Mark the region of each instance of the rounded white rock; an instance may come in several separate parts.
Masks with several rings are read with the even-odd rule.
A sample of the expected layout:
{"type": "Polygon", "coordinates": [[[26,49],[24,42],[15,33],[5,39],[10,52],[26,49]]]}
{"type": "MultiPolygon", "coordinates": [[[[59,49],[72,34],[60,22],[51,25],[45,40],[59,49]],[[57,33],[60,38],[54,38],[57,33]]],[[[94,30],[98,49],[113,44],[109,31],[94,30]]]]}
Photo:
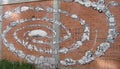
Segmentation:
{"type": "Polygon", "coordinates": [[[82,42],[81,41],[77,41],[77,44],[81,46],[82,44],[82,42]]]}
{"type": "Polygon", "coordinates": [[[73,14],[72,13],[71,18],[77,19],[79,17],[75,14],[73,14]]]}
{"type": "Polygon", "coordinates": [[[29,10],[29,7],[27,6],[22,6],[21,8],[21,12],[29,10]]]}
{"type": "Polygon", "coordinates": [[[33,30],[28,33],[29,36],[34,37],[43,37],[47,36],[47,32],[46,32],[43,30],[39,30],[41,29],[37,30],[33,30]]]}

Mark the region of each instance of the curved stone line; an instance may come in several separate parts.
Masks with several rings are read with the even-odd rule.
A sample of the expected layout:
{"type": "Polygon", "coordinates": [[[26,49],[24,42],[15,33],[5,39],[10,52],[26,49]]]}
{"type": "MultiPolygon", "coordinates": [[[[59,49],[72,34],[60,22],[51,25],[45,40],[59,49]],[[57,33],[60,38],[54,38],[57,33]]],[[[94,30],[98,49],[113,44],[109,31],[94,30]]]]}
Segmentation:
{"type": "MultiPolygon", "coordinates": [[[[32,6],[21,6],[21,7],[18,7],[14,9],[15,10],[8,11],[4,13],[3,16],[5,19],[9,18],[11,16],[11,13],[18,13],[18,14],[24,12],[28,11],[29,10],[37,11],[37,12],[45,11],[45,12],[52,12],[52,13],[61,13],[61,14],[64,14],[68,16],[68,15],[71,16],[71,18],[73,18],[73,19],[79,19],[77,15],[73,14],[71,15],[67,11],[64,11],[60,9],[59,10],[56,10],[57,9],[51,8],[51,7],[48,7],[45,9],[42,8],[42,7],[38,6],[37,7],[32,7],[32,6]],[[34,9],[35,9],[35,10],[34,9]],[[22,11],[21,10],[22,10],[22,11]],[[23,10],[24,10],[24,11],[23,10]]],[[[58,42],[53,42],[54,45],[55,43],[59,43],[63,41],[68,38],[70,38],[71,34],[69,33],[69,31],[66,30],[66,27],[64,27],[64,25],[63,25],[57,21],[53,19],[50,21],[54,23],[55,22],[56,24],[62,25],[65,30],[67,31],[68,36],[65,36],[65,39],[58,41],[58,42]]],[[[86,34],[84,34],[85,37],[83,37],[83,41],[85,41],[86,40],[86,37],[89,40],[89,33],[86,34]],[[88,35],[88,36],[87,35],[88,35]],[[85,38],[85,39],[84,39],[85,38]]],[[[86,25],[84,25],[85,23],[84,20],[82,20],[82,19],[80,20],[81,21],[81,25],[87,26],[86,25]]],[[[49,19],[47,19],[46,17],[45,18],[43,18],[44,20],[48,21],[49,19]]],[[[32,20],[34,20],[34,21],[37,20],[37,19],[34,18],[32,20]]],[[[23,20],[20,21],[22,22],[23,20]]],[[[85,27],[86,29],[87,27],[85,27]]],[[[39,19],[38,19],[39,20],[39,19]]]]}
{"type": "MultiPolygon", "coordinates": [[[[15,36],[17,31],[22,30],[22,28],[17,30],[16,30],[16,32],[14,33],[14,37],[21,44],[22,43],[23,46],[25,46],[27,49],[32,50],[34,49],[35,51],[38,51],[43,53],[45,52],[46,53],[52,54],[52,50],[51,49],[50,50],[49,49],[48,50],[46,49],[46,50],[43,50],[44,49],[38,48],[35,46],[34,45],[30,45],[30,44],[28,45],[28,42],[26,42],[24,40],[22,41],[22,40],[20,40],[17,36],[15,36]]],[[[66,53],[73,50],[79,48],[82,45],[81,41],[78,41],[75,44],[73,44],[73,46],[70,46],[70,48],[66,48],[64,47],[64,48],[60,49],[60,53],[66,53]]],[[[83,34],[83,37],[82,40],[84,42],[86,40],[86,38],[84,38],[84,36],[85,36],[86,32],[89,33],[89,30],[86,24],[83,24],[84,27],[86,28],[84,29],[84,34],[83,34]]],[[[50,43],[47,43],[42,41],[40,44],[50,44],[50,43]]],[[[81,20],[82,22],[81,23],[83,23],[84,21],[81,20]]],[[[16,24],[13,22],[16,27],[16,24]]],[[[39,25],[35,25],[35,26],[39,26],[39,25]]],[[[33,24],[31,27],[34,26],[33,24]]],[[[22,27],[25,28],[25,27],[22,27]]],[[[64,28],[66,28],[64,27],[64,28]]],[[[23,19],[24,20],[24,19],[23,19]]],[[[50,20],[50,19],[49,19],[50,20]]],[[[24,21],[23,21],[24,22],[24,21]]],[[[13,25],[13,24],[12,24],[13,25]]],[[[54,31],[53,31],[54,32],[54,31]]]]}
{"type": "MultiPolygon", "coordinates": [[[[90,32],[88,26],[86,25],[84,20],[80,19],[81,25],[84,26],[84,34],[83,33],[82,40],[81,41],[78,41],[75,44],[73,44],[73,46],[70,46],[70,48],[63,48],[60,50],[60,53],[66,53],[75,49],[79,48],[82,45],[82,42],[84,42],[85,40],[89,40],[89,33],[90,32]]],[[[53,23],[55,23],[61,25],[67,31],[67,34],[69,35],[64,37],[65,38],[57,42],[53,42],[54,45],[55,43],[59,43],[67,39],[70,38],[71,34],[69,33],[69,31],[67,31],[66,27],[61,23],[53,19],[49,19],[46,17],[42,19],[42,20],[49,21],[53,23]]],[[[46,12],[52,12],[53,9],[53,12],[57,12],[57,10],[53,8],[50,7],[46,8],[46,12]]],[[[78,20],[79,19],[78,16],[76,14],[73,14],[71,15],[67,13],[67,15],[70,15],[72,19],[73,18],[73,19],[77,19],[78,20]]],[[[63,11],[63,10],[59,9],[59,12],[63,14],[66,14],[66,11],[63,11]]],[[[20,21],[18,21],[19,22],[21,23],[27,21],[26,19],[22,19],[20,21]]],[[[35,20],[41,20],[40,18],[32,18],[33,21],[35,21],[35,20]]],[[[29,8],[27,6],[22,6],[23,7],[29,8]]],[[[41,11],[43,11],[43,9],[42,10],[40,9],[41,11]]],[[[39,8],[41,8],[40,6],[39,8]]],[[[26,10],[27,11],[28,9],[26,10]]],[[[30,8],[30,7],[29,7],[30,8]]],[[[32,7],[31,8],[32,8],[32,7]]],[[[37,7],[38,8],[38,7],[37,7]]],[[[37,10],[37,9],[36,9],[37,10]]],[[[5,13],[6,13],[6,12],[5,13]]],[[[5,15],[4,15],[5,16],[5,15]]],[[[30,19],[29,19],[30,20],[30,19]]],[[[17,21],[16,21],[17,22],[17,21]]],[[[13,24],[14,25],[14,24],[13,24]]],[[[15,24],[16,25],[16,24],[15,24]]]]}
{"type": "MultiPolygon", "coordinates": [[[[28,42],[25,42],[24,41],[22,42],[16,35],[17,33],[16,33],[17,31],[21,30],[26,27],[21,28],[16,30],[16,32],[14,33],[14,37],[19,43],[25,43],[21,45],[24,45],[26,47],[26,45],[28,44],[28,42]],[[24,44],[25,44],[25,45],[24,44]]],[[[19,24],[19,23],[17,23],[17,21],[16,22],[13,22],[9,25],[12,27],[16,26],[17,24],[19,24]]],[[[46,52],[49,53],[49,54],[52,53],[51,50],[42,50],[40,49],[40,52],[46,52]]],[[[49,43],[48,42],[44,42],[43,41],[38,44],[48,44],[51,45],[51,42],[49,43]]],[[[40,24],[34,24],[34,25],[31,25],[32,28],[33,26],[41,26],[40,24]]],[[[36,50],[38,48],[34,46],[34,47],[36,51],[39,51],[39,49],[38,50],[36,50]]],[[[64,29],[66,29],[66,27],[63,25],[61,24],[64,29]],[[63,26],[64,26],[64,27],[63,26]]],[[[31,45],[28,46],[28,48],[32,48],[31,45]],[[30,47],[29,47],[30,46],[30,47]]],[[[56,32],[54,30],[51,29],[55,33],[56,36],[56,32]]],[[[50,27],[49,26],[45,26],[50,29],[50,27]]],[[[44,20],[45,18],[41,19],[41,20],[44,20]]],[[[68,39],[68,38],[65,38],[64,40],[68,39]]],[[[49,22],[51,21],[52,22],[51,19],[49,19],[50,20],[49,22]]],[[[23,21],[25,23],[26,21],[23,21]]],[[[18,22],[20,22],[19,20],[18,22]]],[[[68,31],[67,33],[69,33],[68,31]]],[[[68,34],[68,36],[70,35],[68,34]]],[[[22,19],[25,20],[25,19],[22,19]]],[[[30,19],[29,20],[30,20],[30,19]]],[[[20,23],[21,24],[21,23],[20,23]]],[[[66,36],[67,36],[67,35],[66,36]]]]}
{"type": "MultiPolygon", "coordinates": [[[[14,36],[17,36],[17,32],[23,30],[24,28],[29,28],[29,27],[46,27],[47,29],[51,30],[53,33],[54,36],[53,37],[55,37],[56,33],[52,28],[50,28],[49,26],[46,26],[46,25],[41,25],[41,24],[33,24],[33,25],[27,25],[27,26],[18,29],[14,33],[14,36]]],[[[47,44],[50,45],[50,42],[42,42],[38,44],[47,44]]],[[[48,35],[47,37],[49,37],[48,35]]],[[[17,37],[17,38],[20,39],[17,37]]],[[[37,40],[34,40],[37,41],[37,40]]],[[[26,37],[24,36],[24,37],[26,37]]],[[[18,40],[16,39],[16,40],[18,40]]],[[[28,31],[27,31],[28,32],[28,31]]],[[[25,35],[25,34],[24,34],[25,35]]]]}
{"type": "Polygon", "coordinates": [[[7,41],[6,36],[7,32],[8,32],[13,28],[8,26],[7,26],[6,30],[3,31],[2,37],[4,45],[9,49],[7,50],[9,50],[19,57],[23,59],[25,59],[29,62],[31,63],[40,64],[44,62],[51,61],[48,63],[53,64],[55,64],[55,59],[53,58],[40,56],[39,57],[27,54],[26,54],[22,51],[21,50],[17,50],[14,46],[15,45],[7,41]],[[52,62],[54,63],[49,63],[52,62]]]}
{"type": "Polygon", "coordinates": [[[102,43],[98,46],[96,51],[94,52],[93,52],[90,50],[88,50],[82,58],[78,60],[74,60],[70,58],[66,58],[65,60],[61,60],[61,64],[66,66],[71,65],[75,65],[77,61],[79,64],[85,64],[89,63],[95,59],[97,57],[99,57],[105,54],[103,53],[106,52],[110,47],[110,43],[114,43],[114,39],[117,38],[118,33],[116,25],[116,23],[115,19],[113,15],[109,10],[108,7],[107,8],[104,4],[104,0],[98,0],[98,2],[92,2],[88,0],[85,1],[81,0],[76,0],[73,2],[76,2],[80,4],[85,6],[86,7],[90,7],[95,8],[93,9],[100,11],[98,12],[103,12],[107,17],[109,27],[108,34],[107,38],[106,38],[105,42],[102,43]]]}
{"type": "MultiPolygon", "coordinates": [[[[98,11],[102,11],[104,14],[105,12],[105,14],[107,17],[109,24],[109,28],[108,35],[105,41],[106,42],[101,43],[99,47],[98,45],[97,51],[96,49],[95,53],[91,52],[92,51],[88,51],[85,53],[85,57],[84,55],[79,61],[78,59],[78,63],[83,64],[89,63],[90,62],[94,60],[96,56],[97,57],[104,55],[104,52],[110,47],[110,43],[113,43],[114,40],[117,36],[118,35],[116,27],[116,23],[114,17],[107,7],[105,7],[103,3],[102,5],[101,3],[102,7],[98,6],[93,6],[93,5],[91,6],[95,9],[96,7],[98,11]]],[[[66,59],[66,62],[69,62],[66,64],[70,65],[74,65],[75,63],[75,61],[71,59],[66,59]]],[[[100,3],[98,2],[94,4],[98,5],[100,3]]]]}
{"type": "MultiPolygon", "coordinates": [[[[26,48],[29,50],[32,50],[30,51],[34,50],[38,52],[45,53],[49,53],[49,54],[53,52],[48,50],[44,50],[40,48],[39,48],[34,45],[29,44],[29,42],[25,42],[24,40],[21,40],[16,36],[18,31],[22,30],[23,29],[23,27],[19,29],[14,32],[14,37],[17,41],[17,42],[21,44],[26,48]]],[[[54,30],[47,26],[39,24],[32,24],[34,25],[29,25],[25,27],[24,28],[29,27],[34,27],[39,26],[39,27],[43,26],[51,30],[53,30],[53,33],[56,34],[54,30]]],[[[41,40],[39,43],[37,40],[33,39],[32,41],[33,43],[44,44],[51,45],[51,42],[45,42],[41,40]]]]}
{"type": "MultiPolygon", "coordinates": [[[[18,20],[16,22],[13,22],[10,24],[10,27],[8,26],[7,29],[5,30],[4,31],[3,34],[5,34],[3,35],[4,37],[3,37],[3,41],[6,47],[8,47],[8,45],[10,45],[10,47],[8,49],[18,55],[19,57],[24,58],[29,62],[37,64],[42,63],[42,61],[40,61],[41,59],[38,58],[32,55],[26,55],[26,57],[25,57],[25,54],[21,51],[20,50],[15,50],[14,45],[13,44],[9,44],[5,38],[5,36],[7,32],[11,29],[11,27],[13,27],[16,26],[17,24],[22,24],[23,22],[29,21],[29,19],[27,20],[27,19],[21,19],[21,20],[18,20]],[[36,62],[36,61],[39,61],[39,62],[36,62]],[[33,60],[35,60],[33,61],[33,60]],[[9,28],[10,28],[10,29],[9,28]],[[7,32],[6,32],[7,31],[7,32]],[[5,32],[6,32],[6,33],[5,32]],[[36,58],[36,59],[35,59],[36,58]]],[[[84,42],[85,40],[89,40],[89,29],[88,26],[85,24],[85,21],[81,19],[80,20],[82,26],[84,26],[84,33],[82,37],[82,42],[84,42]],[[86,33],[87,32],[87,33],[86,33]]],[[[62,25],[65,30],[67,28],[59,22],[53,19],[47,19],[47,18],[44,18],[42,20],[49,21],[53,23],[56,23],[56,24],[62,25]]],[[[73,19],[79,19],[77,15],[73,14],[71,15],[71,18],[73,18],[73,19]]],[[[79,44],[81,45],[81,41],[76,42],[77,44],[74,45],[77,46],[77,48],[79,47],[79,44]]],[[[34,18],[32,19],[34,22],[35,20],[41,20],[41,19],[38,18],[38,19],[36,19],[34,18]]],[[[63,48],[66,51],[67,48],[63,48]]],[[[62,12],[62,13],[66,13],[66,12],[62,12]]],[[[74,47],[71,47],[75,49],[74,47]]],[[[69,32],[67,31],[68,34],[69,32]]],[[[70,49],[73,50],[73,49],[70,49]]],[[[70,34],[69,34],[70,35],[70,34]]]]}
{"type": "MultiPolygon", "coordinates": [[[[26,35],[26,41],[27,39],[27,38],[32,37],[43,38],[44,37],[48,38],[52,38],[52,36],[48,36],[47,32],[45,32],[47,31],[43,32],[45,34],[41,35],[40,33],[42,33],[41,31],[43,31],[45,30],[39,29],[35,30],[27,31],[28,32],[24,33],[24,38],[26,35]],[[32,31],[41,32],[34,34],[29,34],[32,33],[36,33],[32,31]],[[29,37],[27,37],[28,34],[29,37]]],[[[53,37],[55,36],[54,34],[53,37]]]]}
{"type": "MultiPolygon", "coordinates": [[[[82,39],[77,42],[74,44],[73,45],[73,46],[71,46],[70,47],[69,51],[71,51],[77,48],[74,47],[72,47],[75,45],[77,46],[75,47],[79,48],[79,45],[83,44],[81,43],[87,40],[89,40],[90,35],[90,31],[88,25],[84,22],[86,21],[80,18],[75,14],[70,14],[66,11],[59,9],[57,10],[53,8],[49,7],[47,7],[46,10],[48,12],[55,13],[59,13],[67,15],[65,16],[69,16],[73,19],[76,20],[78,20],[83,27],[84,31],[83,36],[82,34],[82,39]]],[[[68,51],[68,49],[64,48],[63,47],[63,51],[68,51]]],[[[50,20],[46,18],[46,21],[48,21],[50,20]]],[[[63,28],[67,29],[64,27],[64,26],[63,24],[63,28]]],[[[55,43],[59,43],[61,42],[57,42],[55,43]]],[[[67,33],[70,35],[72,34],[67,33]]],[[[60,25],[61,25],[61,24],[60,23],[60,25]]],[[[66,31],[67,31],[67,30],[66,29],[66,31]]],[[[65,38],[66,38],[66,37],[65,36],[65,38]]],[[[63,41],[64,41],[64,40],[63,39],[63,41]]]]}
{"type": "MultiPolygon", "coordinates": [[[[14,54],[18,55],[20,58],[25,58],[29,62],[31,63],[39,64],[46,61],[45,60],[43,60],[43,58],[41,58],[42,56],[40,58],[38,57],[38,58],[32,55],[27,55],[23,53],[23,51],[20,50],[17,50],[15,49],[14,44],[8,42],[5,37],[8,31],[9,32],[12,28],[11,26],[7,26],[6,30],[4,30],[2,35],[3,41],[4,44],[9,50],[12,51],[14,54]],[[41,62],[40,60],[42,60],[41,62]]],[[[51,58],[46,58],[46,59],[51,60],[51,59],[54,60],[54,59],[51,58]]],[[[45,59],[45,58],[44,58],[45,59]]]]}

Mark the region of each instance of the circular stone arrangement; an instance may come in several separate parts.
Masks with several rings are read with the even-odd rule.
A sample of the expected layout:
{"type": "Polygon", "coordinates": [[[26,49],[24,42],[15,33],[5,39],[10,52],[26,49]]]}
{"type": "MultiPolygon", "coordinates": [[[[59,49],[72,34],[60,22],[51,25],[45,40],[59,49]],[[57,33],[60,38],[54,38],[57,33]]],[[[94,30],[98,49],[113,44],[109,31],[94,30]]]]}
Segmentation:
{"type": "MultiPolygon", "coordinates": [[[[107,6],[106,7],[104,3],[106,2],[103,0],[98,0],[98,2],[92,2],[89,0],[83,0],[85,1],[81,0],[74,0],[74,2],[78,3],[86,7],[91,7],[96,10],[100,12],[100,13],[103,12],[107,17],[109,27],[108,31],[108,35],[105,41],[106,42],[103,42],[98,46],[96,51],[94,52],[93,52],[90,50],[86,51],[85,55],[80,59],[78,60],[74,60],[70,58],[66,58],[65,60],[61,60],[61,64],[66,66],[71,65],[75,65],[77,61],[79,64],[85,64],[89,63],[95,59],[96,57],[100,57],[100,56],[104,55],[104,54],[110,47],[110,43],[114,43],[114,39],[116,38],[118,34],[117,30],[116,23],[114,16],[110,11],[107,6]]],[[[120,5],[118,3],[114,2],[111,3],[114,4],[118,4],[115,6],[120,5]]]]}
{"type": "MultiPolygon", "coordinates": [[[[47,42],[41,41],[43,40],[38,41],[34,39],[32,41],[33,43],[44,44],[51,45],[52,43],[54,44],[59,43],[66,40],[67,39],[71,37],[71,34],[64,25],[60,22],[54,19],[46,17],[42,17],[44,18],[34,18],[30,19],[26,18],[27,19],[21,19],[14,22],[11,22],[9,27],[13,27],[12,28],[20,24],[27,23],[25,22],[31,21],[35,21],[35,20],[39,21],[41,20],[49,22],[53,24],[54,24],[54,23],[59,25],[66,31],[67,35],[64,36],[64,38],[57,42],[47,42]]],[[[73,45],[69,47],[71,48],[67,48],[65,47],[60,49],[59,52],[62,53],[66,54],[68,52],[78,48],[83,45],[82,44],[82,43],[87,40],[89,40],[90,31],[89,28],[83,19],[81,19],[75,14],[69,14],[67,12],[60,9],[59,8],[59,13],[64,13],[68,16],[69,15],[71,18],[76,19],[78,20],[83,27],[84,28],[84,32],[81,40],[76,42],[77,43],[71,44],[73,45]]],[[[37,24],[33,24],[35,25],[30,25],[29,27],[29,25],[25,27],[20,28],[15,31],[13,35],[14,35],[14,37],[17,41],[18,42],[24,46],[26,48],[30,50],[34,50],[38,52],[45,53],[47,53],[52,54],[52,52],[53,54],[52,49],[44,50],[40,48],[37,48],[36,46],[29,44],[23,40],[19,39],[18,35],[17,37],[17,32],[24,29],[24,28],[31,27],[35,27],[40,26],[38,27],[42,26],[45,27],[53,32],[54,35],[53,38],[56,34],[56,32],[48,26],[37,24]]],[[[49,7],[46,8],[46,12],[57,12],[57,10],[53,8],[49,7]]],[[[3,17],[8,16],[6,17],[10,17],[12,15],[6,16],[9,14],[6,14],[6,11],[3,17]]],[[[26,7],[30,8],[34,8],[33,7],[25,6],[21,6],[22,9],[24,7],[28,8],[26,7]]],[[[32,10],[34,11],[38,11],[38,10],[37,8],[36,10],[32,10]]],[[[16,11],[15,11],[11,13],[16,13],[16,11]]],[[[24,35],[29,32],[29,31],[24,34],[24,35]]],[[[56,51],[53,53],[57,53],[57,51],[56,51]]],[[[40,10],[42,11],[43,10],[45,11],[44,9],[40,10]]],[[[16,9],[15,7],[14,11],[16,9]]],[[[21,14],[23,12],[22,10],[21,14]]],[[[40,8],[42,7],[38,7],[40,8]]],[[[30,10],[29,8],[28,10],[30,10]]],[[[26,9],[25,11],[27,11],[26,9]]]]}
{"type": "MultiPolygon", "coordinates": [[[[109,47],[110,49],[110,44],[114,42],[114,40],[117,36],[118,34],[117,30],[116,23],[115,19],[113,15],[109,10],[107,6],[105,6],[104,1],[105,0],[98,0],[98,2],[92,2],[88,0],[82,1],[84,0],[74,0],[74,2],[78,3],[85,6],[86,7],[92,7],[94,9],[100,11],[98,12],[103,12],[107,17],[109,27],[108,31],[108,35],[105,41],[106,42],[103,42],[98,46],[96,51],[94,52],[93,52],[90,50],[89,49],[81,59],[75,60],[71,58],[65,58],[65,60],[60,60],[60,62],[61,64],[66,66],[71,65],[75,65],[77,63],[81,64],[85,64],[89,63],[95,59],[97,57],[99,57],[105,54],[103,53],[106,52],[109,47]]],[[[42,44],[47,44],[49,45],[58,43],[62,42],[71,37],[71,33],[67,29],[62,23],[52,18],[44,17],[42,18],[34,18],[30,19],[26,18],[27,19],[21,19],[14,22],[11,22],[6,28],[3,32],[2,37],[4,45],[11,51],[16,55],[20,57],[21,58],[25,59],[29,62],[31,63],[40,64],[44,62],[45,62],[50,65],[55,64],[55,59],[50,57],[44,57],[42,56],[38,57],[33,55],[25,54],[23,51],[19,50],[16,49],[13,43],[7,41],[6,36],[9,31],[14,27],[20,24],[22,24],[26,22],[31,21],[41,20],[49,22],[53,24],[56,24],[63,28],[66,32],[68,34],[64,36],[64,38],[57,42],[44,42],[41,40],[39,41],[35,40],[31,40],[35,43],[42,44]]],[[[86,24],[84,20],[80,18],[75,14],[70,14],[66,11],[60,10],[62,9],[57,10],[53,8],[49,7],[45,9],[39,6],[35,7],[27,6],[22,6],[14,9],[15,10],[5,12],[2,16],[3,18],[8,19],[11,15],[13,13],[17,13],[17,14],[31,10],[39,12],[43,11],[45,12],[52,13],[56,12],[57,13],[66,14],[64,15],[69,16],[73,19],[78,20],[83,27],[84,31],[83,36],[82,34],[82,39],[78,41],[75,42],[77,43],[73,43],[71,47],[70,45],[70,48],[66,48],[66,47],[60,49],[59,52],[65,54],[82,46],[83,42],[86,42],[84,41],[89,40],[90,32],[88,25],[86,24]]],[[[44,53],[55,54],[58,52],[56,51],[52,51],[52,49],[44,50],[40,48],[37,48],[37,47],[30,44],[29,44],[23,40],[19,39],[17,36],[17,32],[27,27],[43,26],[52,31],[55,36],[56,36],[56,31],[55,31],[48,26],[46,26],[39,24],[34,25],[33,23],[33,25],[29,25],[25,27],[17,29],[13,34],[15,39],[26,48],[30,50],[34,50],[38,52],[44,53]]],[[[24,34],[25,35],[31,31],[29,31],[24,34]]],[[[45,36],[48,37],[48,35],[45,36]]]]}

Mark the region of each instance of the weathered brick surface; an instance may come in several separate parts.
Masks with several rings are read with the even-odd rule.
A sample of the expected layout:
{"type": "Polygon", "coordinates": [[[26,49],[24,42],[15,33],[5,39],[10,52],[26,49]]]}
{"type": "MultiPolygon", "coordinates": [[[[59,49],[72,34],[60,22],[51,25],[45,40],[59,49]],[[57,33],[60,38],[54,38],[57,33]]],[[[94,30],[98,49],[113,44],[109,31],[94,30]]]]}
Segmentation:
{"type": "MultiPolygon", "coordinates": [[[[97,46],[102,42],[104,41],[107,35],[108,27],[106,16],[102,13],[100,13],[90,8],[87,8],[75,3],[68,3],[62,2],[61,5],[61,9],[68,11],[72,14],[74,13],[78,15],[79,15],[80,18],[84,19],[90,28],[91,33],[90,34],[90,41],[86,41],[83,45],[83,46],[76,50],[64,55],[65,54],[61,54],[60,57],[60,59],[64,59],[65,57],[72,58],[76,60],[80,59],[84,54],[85,52],[86,51],[92,48],[94,42],[95,36],[96,35],[95,30],[98,30],[98,33],[97,42],[94,48],[92,49],[95,51],[97,46]]],[[[114,44],[111,44],[111,48],[105,53],[105,55],[99,58],[96,58],[92,63],[84,65],[79,65],[71,66],[69,67],[83,69],[120,69],[120,65],[119,67],[120,61],[120,35],[118,35],[117,39],[116,39],[114,44]]],[[[83,32],[83,28],[79,23],[79,22],[74,20],[69,17],[71,16],[66,16],[63,14],[61,14],[61,22],[69,29],[72,34],[72,37],[69,39],[61,43],[60,44],[60,48],[64,47],[68,47],[72,45],[72,43],[76,41],[81,39],[81,36],[83,32]]],[[[23,46],[18,43],[17,44],[15,39],[13,39],[13,35],[12,35],[15,29],[22,27],[26,25],[38,23],[41,24],[47,23],[46,24],[50,26],[52,25],[47,22],[41,21],[35,21],[33,22],[28,22],[24,24],[18,26],[13,29],[7,34],[7,38],[10,42],[14,43],[16,48],[22,50],[27,54],[33,54],[37,56],[42,55],[49,56],[51,55],[45,54],[41,54],[37,52],[26,50],[23,46]]],[[[25,18],[30,18],[33,16],[38,17],[42,17],[46,15],[46,13],[44,12],[37,13],[32,11],[28,11],[18,15],[14,14],[13,14],[11,18],[7,20],[3,19],[3,25],[2,29],[3,31],[8,24],[9,26],[9,22],[11,21],[14,21],[18,19],[25,18]]],[[[45,8],[45,7],[50,6],[52,6],[52,4],[49,0],[49,2],[41,2],[27,3],[12,5],[8,5],[4,6],[4,12],[8,10],[11,10],[18,6],[25,5],[30,5],[35,6],[40,5],[45,8]]],[[[3,45],[2,49],[3,53],[2,54],[3,58],[13,61],[19,61],[23,60],[16,56],[12,53],[3,45]]],[[[110,9],[115,16],[117,23],[118,30],[120,33],[120,7],[111,7],[110,9]]],[[[23,30],[25,31],[20,31],[18,35],[21,39],[24,39],[21,34],[28,30],[37,29],[35,28],[28,29],[23,30]]],[[[45,48],[50,48],[49,46],[45,46],[41,45],[40,47],[45,48]]],[[[61,36],[63,36],[65,34],[63,30],[61,30],[61,36]]],[[[115,0],[118,1],[120,4],[120,0],[115,0]]],[[[51,17],[51,13],[49,16],[51,17]]],[[[106,0],[108,1],[110,0],[106,0]]],[[[49,34],[51,34],[50,32],[49,34]]],[[[46,40],[45,38],[44,40],[46,40]]]]}

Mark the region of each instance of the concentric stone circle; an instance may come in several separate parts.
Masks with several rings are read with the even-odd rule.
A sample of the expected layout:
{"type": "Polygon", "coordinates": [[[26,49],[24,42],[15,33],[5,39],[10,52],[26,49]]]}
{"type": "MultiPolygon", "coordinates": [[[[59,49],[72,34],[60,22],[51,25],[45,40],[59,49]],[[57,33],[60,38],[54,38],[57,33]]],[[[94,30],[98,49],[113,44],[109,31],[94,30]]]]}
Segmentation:
{"type": "MultiPolygon", "coordinates": [[[[96,51],[94,53],[90,50],[88,50],[82,58],[77,60],[73,60],[72,58],[67,58],[64,60],[62,60],[60,61],[62,65],[68,66],[69,65],[75,65],[77,63],[81,64],[85,64],[89,63],[95,59],[97,57],[99,57],[105,54],[103,53],[106,52],[109,47],[110,49],[110,44],[114,42],[114,40],[117,36],[118,34],[117,30],[116,23],[115,19],[113,15],[109,10],[104,4],[104,0],[98,0],[98,2],[84,1],[76,0],[74,1],[80,4],[85,6],[86,7],[91,7],[99,11],[99,12],[103,12],[107,17],[109,27],[108,34],[107,38],[106,38],[105,42],[103,42],[98,46],[96,51]]],[[[53,61],[56,59],[52,58],[44,57],[42,56],[38,57],[31,55],[30,55],[23,53],[23,51],[15,49],[14,44],[11,43],[7,41],[7,39],[5,37],[7,34],[11,29],[13,27],[17,25],[17,20],[16,23],[12,24],[12,26],[7,26],[5,31],[4,29],[2,36],[4,45],[11,51],[15,54],[19,56],[21,58],[23,58],[27,60],[28,62],[38,64],[42,63],[42,62],[53,61]]],[[[81,41],[77,41],[75,45],[75,47],[74,45],[71,49],[65,48],[63,48],[59,50],[60,53],[64,53],[65,54],[69,52],[69,50],[73,49],[77,49],[78,48],[81,46],[82,46],[82,42],[86,41],[84,40],[89,40],[89,36],[90,34],[89,28],[86,24],[84,20],[80,19],[80,22],[82,26],[86,26],[85,27],[83,35],[83,39],[82,37],[81,41]],[[87,34],[84,32],[88,32],[87,34]]],[[[32,10],[34,9],[27,6],[21,6],[23,7],[18,7],[13,10],[15,14],[16,13],[19,14],[19,13],[29,11],[27,10],[32,10]],[[20,10],[15,10],[17,9],[22,9],[20,10]]],[[[50,21],[53,23],[55,23],[61,26],[65,29],[67,28],[60,22],[53,19],[52,21],[50,20],[52,19],[46,18],[41,19],[45,21],[50,21]]],[[[61,9],[57,10],[53,9],[55,8],[47,8],[46,11],[49,12],[57,12],[62,13],[62,12],[67,15],[68,15],[68,14],[66,11],[62,11],[61,9]],[[54,10],[56,11],[53,11],[54,10]]],[[[11,11],[7,11],[3,16],[3,18],[7,19],[8,18],[11,16],[11,11]]],[[[53,42],[55,43],[59,43],[63,41],[71,36],[70,32],[68,32],[68,36],[64,36],[66,37],[62,40],[58,42],[53,42]]],[[[79,18],[76,14],[69,14],[70,15],[71,15],[71,18],[75,19],[79,19],[79,18]]],[[[36,11],[40,11],[46,10],[44,9],[40,7],[36,7],[35,10],[36,11]]],[[[23,21],[22,22],[18,21],[20,22],[18,23],[23,23],[28,20],[23,19],[23,21]]],[[[50,50],[48,51],[46,52],[48,53],[54,53],[50,50]]],[[[40,18],[34,18],[33,21],[39,19],[40,21],[40,18]]],[[[51,64],[50,62],[47,63],[51,64]]],[[[42,50],[41,51],[42,53],[42,50]]]]}

